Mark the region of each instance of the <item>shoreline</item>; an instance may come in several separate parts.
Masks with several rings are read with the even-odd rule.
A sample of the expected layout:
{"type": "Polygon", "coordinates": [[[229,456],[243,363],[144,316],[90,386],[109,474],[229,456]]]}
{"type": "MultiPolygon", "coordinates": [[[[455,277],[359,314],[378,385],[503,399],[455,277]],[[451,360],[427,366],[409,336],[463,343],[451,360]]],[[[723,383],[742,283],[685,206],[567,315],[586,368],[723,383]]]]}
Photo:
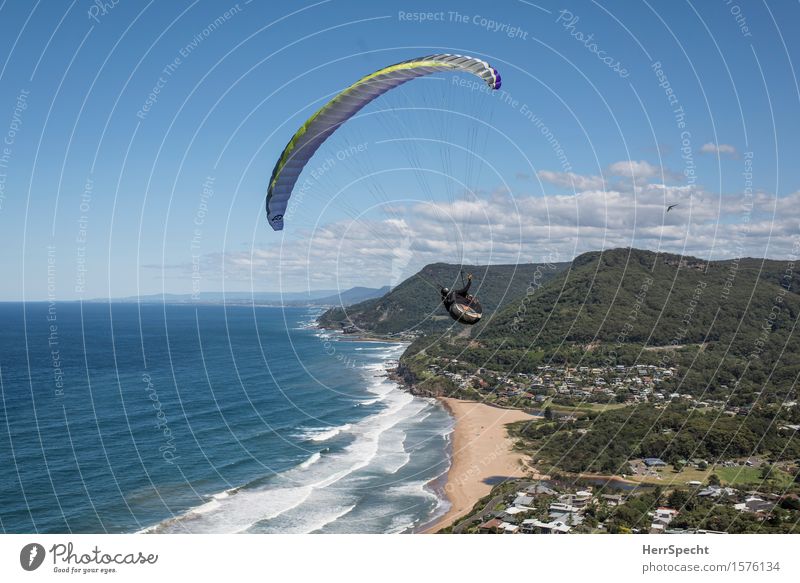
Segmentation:
{"type": "MultiPolygon", "coordinates": [[[[513,450],[513,441],[507,434],[506,425],[513,422],[542,419],[541,417],[515,408],[504,408],[474,401],[463,400],[451,397],[437,396],[435,400],[444,407],[454,421],[451,441],[449,445],[450,466],[447,472],[427,484],[439,497],[447,500],[450,506],[445,513],[419,525],[412,533],[431,534],[449,526],[459,519],[468,514],[479,500],[491,492],[492,488],[503,479],[514,479],[528,477],[540,477],[534,468],[526,464],[526,455],[513,450]]],[[[344,334],[338,331],[337,341],[371,342],[410,345],[410,340],[381,338],[365,334],[344,334]]],[[[386,369],[387,376],[402,389],[419,398],[426,398],[418,393],[394,371],[386,369]]],[[[333,331],[320,325],[317,319],[314,326],[320,330],[333,331]]]]}
{"type": "Polygon", "coordinates": [[[524,463],[525,456],[513,450],[513,440],[507,436],[506,424],[526,420],[534,420],[539,418],[518,409],[503,409],[482,403],[446,397],[436,397],[453,417],[455,422],[452,437],[451,464],[446,476],[444,491],[436,492],[445,496],[450,504],[448,511],[443,515],[422,526],[417,532],[432,533],[451,525],[458,519],[466,515],[480,499],[487,495],[502,478],[522,478],[536,472],[524,463]]]}
{"type": "Polygon", "coordinates": [[[411,344],[414,340],[410,338],[383,336],[379,334],[374,334],[364,331],[351,332],[347,333],[340,328],[329,327],[320,324],[319,317],[315,318],[311,327],[317,330],[331,334],[335,334],[340,341],[359,342],[370,342],[398,344],[411,344]]]}

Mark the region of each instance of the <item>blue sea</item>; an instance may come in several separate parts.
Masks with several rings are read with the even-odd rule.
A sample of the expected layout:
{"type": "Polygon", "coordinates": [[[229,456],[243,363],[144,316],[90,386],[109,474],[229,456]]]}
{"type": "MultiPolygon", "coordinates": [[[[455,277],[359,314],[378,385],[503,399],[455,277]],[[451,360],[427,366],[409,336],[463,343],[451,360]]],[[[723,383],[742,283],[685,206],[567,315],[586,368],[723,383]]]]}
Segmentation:
{"type": "Polygon", "coordinates": [[[307,309],[245,306],[77,303],[0,303],[0,531],[17,533],[188,532],[392,533],[414,531],[446,510],[446,503],[434,491],[449,467],[450,415],[437,403],[410,395],[384,376],[387,368],[405,349],[402,344],[350,341],[312,327],[316,313],[307,309]]]}

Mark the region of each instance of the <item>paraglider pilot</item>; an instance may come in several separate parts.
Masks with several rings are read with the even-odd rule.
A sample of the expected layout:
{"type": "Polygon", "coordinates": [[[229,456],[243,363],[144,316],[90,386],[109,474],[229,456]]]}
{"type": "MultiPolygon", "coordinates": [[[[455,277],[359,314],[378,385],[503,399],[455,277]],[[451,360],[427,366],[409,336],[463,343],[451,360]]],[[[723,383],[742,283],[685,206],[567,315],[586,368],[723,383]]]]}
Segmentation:
{"type": "Polygon", "coordinates": [[[469,274],[465,285],[460,289],[452,291],[447,288],[442,287],[440,291],[443,304],[453,319],[463,324],[472,325],[477,323],[481,318],[482,312],[482,308],[478,299],[468,293],[472,280],[472,275],[469,274]]]}
{"type": "Polygon", "coordinates": [[[463,288],[453,291],[449,290],[449,288],[443,287],[441,290],[442,301],[446,308],[446,309],[450,310],[450,308],[455,301],[457,297],[463,298],[469,301],[471,298],[468,293],[472,280],[472,274],[468,274],[466,283],[463,288]]]}

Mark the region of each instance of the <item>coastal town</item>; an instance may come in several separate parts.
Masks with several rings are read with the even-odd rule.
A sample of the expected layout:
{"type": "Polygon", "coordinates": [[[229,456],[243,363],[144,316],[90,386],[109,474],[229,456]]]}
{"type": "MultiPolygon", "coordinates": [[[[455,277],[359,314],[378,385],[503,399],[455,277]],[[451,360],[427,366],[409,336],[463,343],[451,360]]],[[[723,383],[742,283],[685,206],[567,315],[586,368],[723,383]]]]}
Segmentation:
{"type": "MultiPolygon", "coordinates": [[[[700,398],[684,390],[680,393],[674,380],[678,377],[678,368],[673,366],[640,365],[630,366],[620,365],[592,367],[587,366],[551,365],[538,366],[535,373],[506,373],[483,367],[474,370],[457,359],[439,359],[426,365],[428,375],[448,380],[455,393],[463,393],[486,402],[528,409],[540,409],[551,405],[571,407],[599,404],[628,405],[642,403],[665,403],[679,399],[694,407],[720,411],[728,415],[746,414],[750,410],[750,406],[734,405],[725,399],[700,398]]],[[[794,407],[797,401],[788,399],[781,405],[786,408],[794,407]]]]}
{"type": "MultiPolygon", "coordinates": [[[[519,454],[525,477],[510,477],[495,486],[474,506],[451,520],[440,532],[487,534],[547,534],[616,533],[667,534],[729,532],[793,532],[800,519],[800,501],[793,485],[797,470],[797,460],[772,456],[750,449],[743,455],[680,455],[665,448],[663,457],[632,455],[612,464],[609,475],[579,468],[571,471],[563,461],[555,461],[543,453],[555,432],[565,437],[576,451],[570,458],[586,458],[588,432],[597,430],[593,420],[604,411],[662,412],[661,435],[670,443],[682,428],[665,422],[673,414],[704,419],[752,420],[755,409],[719,399],[702,398],[675,389],[678,367],[646,365],[628,366],[539,366],[534,373],[506,373],[483,367],[470,371],[470,366],[455,359],[440,358],[426,362],[425,375],[445,384],[450,408],[454,397],[482,403],[475,407],[528,413],[530,417],[507,426],[509,448],[519,454]]],[[[776,426],[777,434],[790,440],[800,426],[783,421],[776,426]]],[[[788,400],[779,406],[789,417],[797,402],[788,400]]]]}
{"type": "Polygon", "coordinates": [[[454,524],[445,532],[488,534],[585,534],[589,533],[686,534],[723,533],[734,532],[737,521],[742,526],[774,526],[784,520],[792,520],[793,512],[800,509],[800,500],[796,494],[783,494],[767,491],[739,489],[720,485],[713,477],[709,483],[691,482],[684,488],[667,491],[659,488],[642,491],[638,489],[587,485],[580,487],[573,484],[548,481],[514,480],[502,485],[499,489],[476,506],[476,510],[454,524]]]}
{"type": "Polygon", "coordinates": [[[595,367],[582,366],[578,367],[547,365],[537,367],[536,373],[504,373],[481,367],[471,373],[469,367],[459,366],[459,359],[442,359],[442,363],[432,363],[427,366],[430,373],[448,379],[461,390],[477,390],[487,395],[494,394],[497,398],[524,400],[540,404],[551,399],[569,400],[574,399],[591,402],[642,402],[664,400],[681,397],[681,394],[664,391],[665,380],[673,378],[676,373],[675,367],[660,367],[652,365],[644,365],[628,367],[622,365],[595,367]]]}

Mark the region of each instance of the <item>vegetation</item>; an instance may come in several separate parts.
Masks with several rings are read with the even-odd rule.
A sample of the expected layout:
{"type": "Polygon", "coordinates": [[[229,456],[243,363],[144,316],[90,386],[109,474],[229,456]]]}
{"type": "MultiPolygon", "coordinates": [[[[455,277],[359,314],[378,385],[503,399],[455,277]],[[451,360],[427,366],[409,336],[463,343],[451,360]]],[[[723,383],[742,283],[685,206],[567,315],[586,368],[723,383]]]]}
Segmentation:
{"type": "Polygon", "coordinates": [[[667,496],[663,490],[658,488],[629,498],[626,504],[599,513],[598,519],[605,521],[608,532],[617,533],[638,531],[647,533],[652,519],[650,514],[657,508],[664,505],[681,510],[668,526],[674,529],[699,529],[731,533],[800,533],[800,524],[795,513],[777,506],[766,520],[755,514],[736,511],[727,500],[703,498],[697,496],[695,491],[675,490],[667,496]]]}
{"type": "Polygon", "coordinates": [[[471,291],[479,298],[484,309],[484,320],[489,320],[492,313],[523,297],[531,284],[542,285],[554,277],[560,271],[568,267],[568,263],[477,266],[461,266],[439,263],[429,265],[380,298],[369,300],[344,308],[334,308],[324,313],[319,320],[322,326],[337,328],[344,322],[355,324],[359,330],[379,334],[397,334],[418,331],[425,332],[442,331],[453,327],[453,322],[442,307],[439,291],[441,286],[456,288],[461,287],[461,273],[473,273],[474,279],[471,291]]]}
{"type": "Polygon", "coordinates": [[[670,381],[672,389],[710,399],[726,399],[732,406],[797,398],[794,383],[800,373],[800,335],[791,333],[800,313],[799,285],[785,261],[751,260],[704,262],[700,260],[631,249],[582,254],[543,285],[502,307],[485,325],[431,341],[420,337],[404,356],[406,361],[423,350],[427,359],[456,358],[472,368],[485,367],[500,371],[531,372],[543,364],[564,364],[588,366],[648,364],[678,368],[685,372],[670,381]]]}
{"type": "MultiPolygon", "coordinates": [[[[673,463],[686,459],[725,460],[758,455],[771,458],[775,462],[787,462],[800,458],[800,441],[779,429],[782,412],[773,408],[754,409],[748,415],[733,417],[691,408],[684,404],[675,403],[662,408],[651,405],[641,405],[618,409],[583,413],[572,423],[537,423],[517,424],[512,428],[513,434],[521,438],[535,459],[544,461],[538,465],[543,471],[592,472],[607,474],[632,473],[628,463],[630,459],[654,457],[673,463]]],[[[714,470],[723,481],[732,482],[737,467],[714,470]]],[[[750,478],[751,474],[746,471],[738,476],[750,478]]],[[[778,471],[774,479],[783,479],[778,471]]],[[[753,482],[762,483],[762,477],[753,482]]]]}
{"type": "MultiPolygon", "coordinates": [[[[703,487],[643,487],[623,493],[609,484],[592,488],[592,499],[574,512],[576,527],[569,532],[580,533],[651,533],[658,509],[670,509],[674,516],[663,525],[672,532],[691,532],[702,530],[735,533],[800,533],[800,500],[794,487],[789,493],[779,489],[774,495],[766,493],[777,489],[768,484],[761,484],[759,495],[762,506],[758,511],[744,510],[740,507],[747,494],[739,490],[725,490],[712,497],[703,494],[703,487]],[[612,503],[606,498],[605,494],[617,494],[618,498],[612,503]]],[[[481,523],[493,517],[519,525],[527,518],[535,518],[543,522],[553,521],[552,503],[568,500],[578,486],[575,480],[554,479],[546,483],[552,493],[536,494],[525,512],[508,516],[504,510],[512,505],[517,492],[531,485],[531,481],[521,480],[505,482],[497,486],[477,503],[459,522],[439,532],[477,533],[481,523]]],[[[573,518],[562,519],[568,524],[573,518]]]]}
{"type": "MultiPolygon", "coordinates": [[[[800,282],[787,261],[744,259],[715,262],[633,249],[585,253],[569,264],[471,267],[486,316],[473,328],[454,324],[441,308],[436,288],[460,284],[458,266],[432,264],[381,298],[325,313],[322,324],[337,327],[345,320],[366,331],[383,334],[419,333],[400,360],[397,373],[419,394],[456,396],[511,406],[515,397],[543,410],[544,420],[512,426],[518,448],[531,454],[538,469],[546,473],[632,474],[634,459],[661,457],[668,465],[657,471],[638,472],[634,480],[676,488],[668,496],[683,497],[679,524],[684,528],[750,532],[787,532],[792,528],[782,507],[765,519],[735,512],[729,503],[710,513],[716,503],[685,489],[686,482],[780,491],[797,490],[800,445],[795,426],[800,425],[797,384],[800,373],[800,335],[793,330],[800,313],[800,282]],[[548,387],[535,392],[524,384],[545,364],[573,370],[580,366],[610,370],[617,365],[654,365],[658,377],[649,379],[651,393],[587,391],[589,405],[548,387]],[[755,457],[759,467],[729,464],[755,457]],[[513,391],[503,389],[514,376],[513,391]]],[[[642,529],[655,503],[666,503],[660,492],[635,496],[632,503],[591,516],[588,526],[605,521],[612,533],[642,529]]]]}

